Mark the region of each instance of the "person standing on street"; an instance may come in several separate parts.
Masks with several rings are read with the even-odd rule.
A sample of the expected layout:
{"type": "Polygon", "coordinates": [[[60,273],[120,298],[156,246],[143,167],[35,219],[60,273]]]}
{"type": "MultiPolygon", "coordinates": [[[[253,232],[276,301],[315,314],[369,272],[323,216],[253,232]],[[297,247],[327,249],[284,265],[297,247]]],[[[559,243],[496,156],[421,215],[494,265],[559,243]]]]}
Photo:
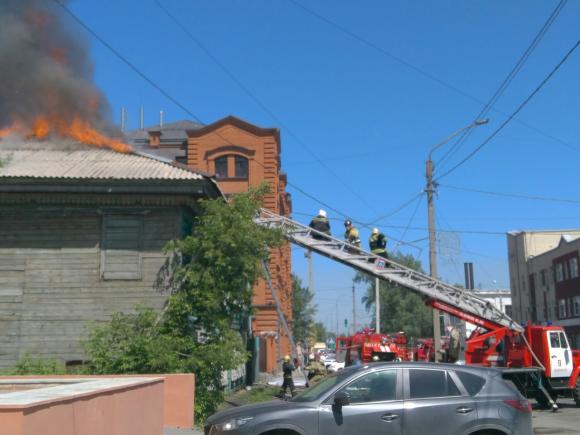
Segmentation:
{"type": "MultiPolygon", "coordinates": [[[[328,220],[326,211],[320,208],[318,215],[311,221],[309,227],[319,232],[324,234],[331,235],[330,228],[329,220],[328,220]]],[[[327,240],[327,238],[317,233],[312,233],[312,238],[319,240],[327,240]]]]}
{"type": "Polygon", "coordinates": [[[372,233],[369,239],[369,246],[372,253],[387,259],[388,257],[386,250],[386,245],[387,243],[386,236],[377,229],[379,228],[373,228],[372,233]]]}
{"type": "Polygon", "coordinates": [[[284,398],[286,394],[286,390],[289,388],[292,396],[294,396],[295,388],[293,380],[292,373],[295,369],[295,366],[291,363],[289,354],[284,357],[284,361],[282,369],[283,371],[283,382],[279,396],[280,398],[284,398]]]}

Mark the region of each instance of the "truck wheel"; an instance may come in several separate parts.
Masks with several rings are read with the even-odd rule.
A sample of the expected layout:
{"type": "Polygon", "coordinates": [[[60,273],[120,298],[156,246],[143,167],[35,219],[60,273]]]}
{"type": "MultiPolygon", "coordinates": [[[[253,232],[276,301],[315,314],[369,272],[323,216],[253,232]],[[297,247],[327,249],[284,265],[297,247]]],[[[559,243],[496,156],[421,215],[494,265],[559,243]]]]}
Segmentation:
{"type": "Polygon", "coordinates": [[[573,395],[576,405],[580,407],[580,376],[579,376],[576,381],[576,385],[574,390],[573,391],[573,395]]]}

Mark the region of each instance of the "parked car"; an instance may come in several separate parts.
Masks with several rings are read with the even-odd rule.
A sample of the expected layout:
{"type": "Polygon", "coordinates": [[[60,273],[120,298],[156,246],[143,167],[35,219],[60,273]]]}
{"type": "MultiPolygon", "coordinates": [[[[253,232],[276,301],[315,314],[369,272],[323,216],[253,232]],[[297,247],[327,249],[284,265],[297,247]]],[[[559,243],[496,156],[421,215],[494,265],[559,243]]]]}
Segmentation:
{"type": "Polygon", "coordinates": [[[241,435],[283,434],[288,435],[346,435],[363,433],[367,435],[421,435],[430,434],[453,435],[532,435],[531,405],[513,385],[503,380],[500,370],[447,364],[417,363],[374,363],[360,367],[350,367],[328,376],[290,401],[274,401],[234,408],[215,414],[208,419],[205,428],[205,435],[218,435],[222,434],[241,435]]]}

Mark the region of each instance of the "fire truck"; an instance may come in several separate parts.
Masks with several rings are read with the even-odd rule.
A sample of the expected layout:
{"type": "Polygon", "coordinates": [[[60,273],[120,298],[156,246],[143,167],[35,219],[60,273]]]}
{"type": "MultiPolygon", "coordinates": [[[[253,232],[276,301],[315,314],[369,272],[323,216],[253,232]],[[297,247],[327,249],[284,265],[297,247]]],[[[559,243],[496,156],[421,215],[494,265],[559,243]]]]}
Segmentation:
{"type": "MultiPolygon", "coordinates": [[[[455,287],[392,261],[375,255],[336,238],[320,233],[310,227],[263,209],[254,221],[260,225],[279,230],[292,243],[382,280],[392,283],[422,296],[426,304],[477,326],[477,328],[466,341],[465,363],[502,368],[505,378],[509,379],[528,397],[533,396],[542,404],[558,409],[555,400],[562,396],[572,397],[580,407],[580,351],[572,350],[563,328],[558,326],[521,325],[474,292],[455,287]]],[[[376,353],[381,347],[371,334],[366,338],[352,337],[350,347],[356,342],[362,343],[363,355],[376,353]]],[[[384,352],[379,353],[391,354],[396,352],[384,352]]],[[[345,339],[347,349],[349,341],[345,339]]]]}
{"type": "Polygon", "coordinates": [[[351,364],[357,359],[364,363],[376,361],[408,361],[413,359],[413,352],[407,348],[407,343],[406,336],[401,332],[390,334],[381,334],[369,329],[365,329],[351,336],[342,336],[336,338],[336,355],[337,361],[344,361],[347,366],[351,364]]]}

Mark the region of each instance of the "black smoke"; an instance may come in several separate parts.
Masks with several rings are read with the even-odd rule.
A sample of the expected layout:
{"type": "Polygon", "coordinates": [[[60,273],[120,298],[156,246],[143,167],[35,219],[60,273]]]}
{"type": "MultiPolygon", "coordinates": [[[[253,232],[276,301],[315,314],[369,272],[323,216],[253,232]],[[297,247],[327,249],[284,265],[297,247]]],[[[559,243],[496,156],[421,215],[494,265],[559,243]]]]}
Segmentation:
{"type": "MultiPolygon", "coordinates": [[[[88,122],[96,129],[110,132],[109,106],[103,95],[93,84],[93,66],[89,57],[89,46],[87,40],[80,30],[75,28],[60,6],[53,0],[0,0],[0,128],[8,126],[15,122],[28,125],[36,118],[40,116],[50,119],[55,118],[67,120],[77,117],[88,122]]],[[[59,0],[63,4],[67,4],[66,0],[59,0]]]]}

